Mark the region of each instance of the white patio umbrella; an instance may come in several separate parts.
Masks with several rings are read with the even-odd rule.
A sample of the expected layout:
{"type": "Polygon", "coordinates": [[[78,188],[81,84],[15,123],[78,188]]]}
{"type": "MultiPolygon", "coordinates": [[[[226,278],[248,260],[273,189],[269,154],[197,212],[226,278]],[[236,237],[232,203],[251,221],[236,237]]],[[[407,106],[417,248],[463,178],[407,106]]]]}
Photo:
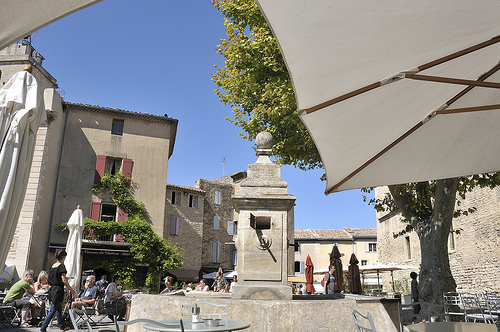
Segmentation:
{"type": "Polygon", "coordinates": [[[81,254],[82,236],[84,228],[84,224],[83,213],[79,205],[76,210],[72,214],[67,224],[69,230],[69,234],[66,245],[67,257],[65,261],[65,264],[67,271],[66,275],[71,286],[76,291],[78,291],[80,287],[81,269],[81,254]]]}
{"type": "Polygon", "coordinates": [[[297,101],[299,115],[311,134],[320,153],[327,175],[326,193],[350,189],[448,178],[500,170],[500,135],[498,131],[500,120],[500,19],[500,0],[471,1],[467,0],[387,0],[383,1],[319,0],[257,0],[279,44],[292,79],[297,101]]]}
{"type": "Polygon", "coordinates": [[[405,270],[409,269],[418,270],[419,268],[415,266],[405,265],[406,264],[388,263],[387,264],[376,262],[372,264],[364,265],[359,266],[360,273],[377,273],[377,282],[380,295],[380,289],[379,274],[382,272],[391,272],[392,283],[393,287],[394,292],[394,284],[393,271],[400,270],[405,270]]]}
{"type": "Polygon", "coordinates": [[[15,74],[0,90],[0,266],[4,265],[16,228],[21,208],[23,203],[32,162],[36,136],[39,126],[46,118],[43,102],[42,92],[37,83],[35,77],[25,70],[15,74]]]}
{"type": "Polygon", "coordinates": [[[24,0],[3,0],[1,4],[0,19],[0,49],[1,49],[21,39],[41,28],[70,14],[103,0],[46,0],[42,1],[24,0]]]}

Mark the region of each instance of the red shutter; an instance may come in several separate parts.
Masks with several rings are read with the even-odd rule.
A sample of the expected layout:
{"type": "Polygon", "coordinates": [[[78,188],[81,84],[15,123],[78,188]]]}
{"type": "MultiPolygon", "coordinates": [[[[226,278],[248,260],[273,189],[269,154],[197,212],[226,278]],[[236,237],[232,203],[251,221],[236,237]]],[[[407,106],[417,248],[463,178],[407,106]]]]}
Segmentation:
{"type": "Polygon", "coordinates": [[[117,222],[121,223],[126,221],[127,219],[127,212],[120,207],[118,207],[118,213],[117,222]]]}
{"type": "MultiPolygon", "coordinates": [[[[131,178],[132,164],[132,159],[124,158],[122,161],[122,172],[125,177],[130,178],[131,178]]],[[[130,181],[127,181],[127,187],[130,186],[130,181]]]]}
{"type": "Polygon", "coordinates": [[[97,158],[95,170],[95,178],[94,183],[95,183],[99,182],[101,178],[104,174],[105,170],[106,158],[106,156],[102,155],[98,155],[97,158]]]}
{"type": "MultiPolygon", "coordinates": [[[[118,211],[117,222],[122,223],[126,221],[128,213],[120,207],[118,207],[118,211]]],[[[116,234],[114,240],[116,242],[123,242],[123,239],[121,235],[120,234],[116,234]]]]}
{"type": "Polygon", "coordinates": [[[90,219],[92,219],[96,221],[99,221],[100,217],[100,209],[101,203],[99,202],[91,202],[90,219]]]}
{"type": "Polygon", "coordinates": [[[122,172],[124,176],[129,178],[131,177],[132,165],[132,159],[124,158],[122,162],[122,172]]]}

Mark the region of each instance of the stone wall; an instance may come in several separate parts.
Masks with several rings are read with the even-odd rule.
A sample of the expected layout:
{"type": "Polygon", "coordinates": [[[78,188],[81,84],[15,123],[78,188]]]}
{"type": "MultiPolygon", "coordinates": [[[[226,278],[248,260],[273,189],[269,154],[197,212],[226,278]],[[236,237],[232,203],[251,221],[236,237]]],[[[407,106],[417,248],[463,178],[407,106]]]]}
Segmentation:
{"type": "Polygon", "coordinates": [[[180,249],[184,252],[184,262],[182,269],[200,270],[201,265],[202,239],[203,235],[203,216],[205,191],[191,187],[185,187],[167,184],[165,208],[165,224],[163,237],[179,245],[180,249]],[[170,235],[170,225],[172,216],[179,218],[179,235],[170,235]],[[180,193],[180,206],[172,204],[172,192],[180,193]],[[191,195],[198,196],[198,204],[196,208],[189,206],[189,200],[191,195]]]}
{"type": "MultiPolygon", "coordinates": [[[[346,295],[345,299],[326,299],[319,295],[311,296],[311,300],[282,300],[278,301],[262,300],[234,300],[230,298],[210,296],[218,293],[190,292],[188,296],[152,295],[141,294],[133,296],[129,320],[141,318],[156,320],[167,320],[174,319],[178,320],[181,316],[181,304],[193,304],[199,302],[209,302],[217,304],[227,304],[228,319],[244,321],[252,324],[244,331],[255,332],[266,332],[311,331],[320,332],[325,331],[351,332],[356,330],[350,311],[351,307],[356,309],[365,314],[371,312],[377,331],[390,332],[399,331],[398,301],[370,297],[346,295]]],[[[128,332],[138,332],[144,330],[141,323],[128,327],[128,332]]]]}
{"type": "MultiPolygon", "coordinates": [[[[467,216],[463,216],[453,221],[454,230],[460,230],[460,234],[450,234],[449,253],[451,270],[457,284],[457,291],[477,293],[486,292],[500,292],[500,281],[497,277],[500,273],[500,229],[499,225],[500,215],[499,203],[500,199],[500,189],[493,189],[484,188],[475,190],[467,195],[461,207],[464,211],[470,207],[476,207],[477,211],[467,216]]],[[[405,227],[399,214],[387,215],[377,212],[377,233],[380,263],[394,262],[417,266],[420,265],[421,256],[418,236],[413,232],[397,238],[392,236],[405,227]]],[[[405,283],[409,282],[409,271],[394,271],[394,279],[405,283]]],[[[383,273],[384,289],[390,289],[390,273],[383,273]]],[[[379,198],[385,192],[383,188],[377,188],[376,194],[379,198]]]]}
{"type": "Polygon", "coordinates": [[[228,234],[228,221],[234,221],[234,211],[231,196],[234,192],[234,187],[232,183],[232,179],[228,176],[223,178],[210,181],[205,179],[198,179],[195,186],[205,191],[204,209],[203,244],[202,255],[201,253],[203,267],[216,268],[221,267],[224,269],[233,269],[234,267],[231,262],[232,253],[235,245],[225,244],[233,241],[233,236],[228,234]],[[219,242],[219,257],[218,262],[212,262],[212,242],[219,242]],[[214,217],[216,215],[220,217],[219,229],[214,229],[214,217]],[[215,191],[220,192],[220,204],[215,204],[215,191]]]}

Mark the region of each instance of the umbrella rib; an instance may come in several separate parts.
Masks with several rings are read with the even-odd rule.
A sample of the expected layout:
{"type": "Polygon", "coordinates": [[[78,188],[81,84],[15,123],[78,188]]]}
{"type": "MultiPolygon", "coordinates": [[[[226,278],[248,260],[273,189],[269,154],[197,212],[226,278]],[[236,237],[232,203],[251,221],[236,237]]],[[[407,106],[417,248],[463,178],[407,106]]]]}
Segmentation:
{"type": "Polygon", "coordinates": [[[405,77],[410,79],[426,81],[444,83],[463,85],[474,86],[486,87],[491,88],[500,88],[500,83],[494,82],[489,82],[460,79],[445,77],[432,76],[428,75],[410,74],[405,74],[405,77]]]}
{"type": "MultiPolygon", "coordinates": [[[[474,86],[469,86],[463,90],[451,99],[445,104],[450,105],[462,97],[474,88],[474,86]]],[[[490,70],[482,75],[478,78],[478,81],[483,81],[485,80],[494,74],[499,70],[500,70],[500,63],[499,63],[490,70]]]]}
{"type": "Polygon", "coordinates": [[[488,105],[472,107],[458,108],[452,109],[448,109],[436,111],[436,114],[439,114],[443,115],[450,114],[462,113],[471,112],[481,111],[492,110],[496,110],[500,109],[500,104],[496,104],[492,105],[488,105]]]}
{"type": "Polygon", "coordinates": [[[328,189],[325,193],[328,194],[334,191],[339,187],[349,180],[373,162],[392,148],[407,137],[414,132],[425,123],[421,121],[406,132],[377,154],[362,165],[342,180],[335,185],[328,189]]]}
{"type": "MultiPolygon", "coordinates": [[[[419,72],[441,64],[448,61],[455,59],[459,57],[481,49],[494,44],[500,42],[500,35],[491,39],[462,50],[432,61],[422,65],[418,67],[419,72]]],[[[382,86],[382,82],[376,82],[355,90],[347,93],[304,110],[306,114],[309,114],[316,111],[327,107],[342,101],[361,94],[382,86]]],[[[464,84],[468,85],[470,84],[463,82],[459,84],[464,84]]]]}

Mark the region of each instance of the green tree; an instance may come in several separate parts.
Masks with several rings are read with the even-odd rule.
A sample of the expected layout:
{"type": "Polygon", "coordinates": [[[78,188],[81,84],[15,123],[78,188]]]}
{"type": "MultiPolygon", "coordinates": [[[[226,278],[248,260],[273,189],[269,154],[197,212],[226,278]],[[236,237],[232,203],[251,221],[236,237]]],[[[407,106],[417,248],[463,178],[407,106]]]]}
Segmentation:
{"type": "Polygon", "coordinates": [[[273,150],[277,163],[292,165],[304,170],[322,167],[320,157],[313,141],[297,114],[295,98],[291,80],[282,57],[277,43],[254,1],[248,0],[213,0],[213,5],[220,10],[225,19],[225,23],[227,38],[222,40],[216,49],[218,53],[226,58],[223,68],[216,65],[217,71],[212,77],[217,86],[215,90],[221,102],[232,107],[234,117],[226,119],[244,130],[240,135],[245,139],[254,140],[259,132],[266,130],[273,135],[275,143],[273,150]]]}
{"type": "MultiPolygon", "coordinates": [[[[226,58],[223,67],[216,66],[217,72],[212,76],[217,87],[215,91],[223,103],[232,107],[233,115],[229,120],[244,131],[240,134],[244,139],[253,140],[260,131],[267,130],[273,135],[275,142],[273,149],[277,162],[283,165],[293,165],[305,170],[323,167],[318,152],[309,134],[297,114],[295,98],[291,81],[278,46],[264,18],[253,0],[213,0],[214,5],[223,14],[227,37],[216,47],[217,53],[226,58]]],[[[498,174],[484,174],[468,178],[450,179],[393,186],[389,186],[389,191],[383,199],[371,201],[379,211],[400,211],[407,223],[407,227],[402,233],[414,230],[419,237],[422,254],[420,277],[420,294],[423,301],[437,303],[442,303],[442,292],[456,290],[456,285],[450,270],[447,245],[453,217],[470,213],[475,209],[464,211],[460,209],[460,201],[456,197],[463,197],[477,186],[493,188],[499,184],[498,174]]]]}

